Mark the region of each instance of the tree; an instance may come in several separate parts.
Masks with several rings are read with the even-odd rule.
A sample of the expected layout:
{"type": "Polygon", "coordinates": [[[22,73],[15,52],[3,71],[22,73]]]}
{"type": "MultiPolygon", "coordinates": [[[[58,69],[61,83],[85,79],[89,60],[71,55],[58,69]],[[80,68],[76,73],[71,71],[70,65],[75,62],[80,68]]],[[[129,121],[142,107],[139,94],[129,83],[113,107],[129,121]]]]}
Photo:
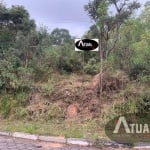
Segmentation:
{"type": "Polygon", "coordinates": [[[100,48],[103,49],[102,52],[103,57],[106,58],[115,47],[116,44],[118,40],[119,34],[119,29],[121,26],[121,25],[125,23],[133,13],[136,8],[137,10],[140,6],[140,4],[135,1],[131,2],[128,1],[130,0],[92,0],[94,1],[90,1],[86,6],[85,4],[85,11],[87,11],[90,18],[94,21],[98,31],[98,36],[100,40],[100,48]],[[114,7],[115,10],[113,11],[116,13],[109,13],[109,9],[110,7],[114,7]]]}
{"type": "Polygon", "coordinates": [[[102,91],[103,91],[102,87],[103,77],[103,68],[102,61],[104,57],[106,59],[109,55],[114,49],[118,40],[119,36],[119,30],[122,24],[124,24],[129,18],[133,13],[136,8],[137,10],[140,6],[140,4],[135,1],[131,2],[132,3],[128,2],[130,0],[92,0],[94,1],[90,1],[86,6],[85,4],[85,11],[87,11],[90,18],[94,21],[98,31],[99,44],[100,54],[100,62],[101,60],[100,67],[100,84],[101,82],[100,89],[100,100],[102,96],[102,91]],[[116,12],[113,14],[114,13],[109,13],[109,8],[113,6],[116,12]]]}
{"type": "Polygon", "coordinates": [[[115,48],[109,57],[109,61],[113,66],[115,69],[119,69],[123,70],[127,73],[129,74],[131,67],[131,58],[133,54],[134,50],[133,46],[132,45],[136,42],[142,41],[141,40],[141,35],[145,32],[144,30],[144,26],[141,22],[139,18],[130,18],[127,23],[123,25],[122,26],[119,31],[119,34],[120,38],[117,43],[115,48]]]}
{"type": "Polygon", "coordinates": [[[9,20],[10,19],[9,23],[11,20],[16,30],[20,30],[24,32],[26,34],[32,30],[35,29],[36,26],[34,20],[30,19],[30,17],[28,11],[22,6],[12,6],[11,9],[9,9],[8,13],[10,16],[9,20]]]}
{"type": "Polygon", "coordinates": [[[27,35],[30,31],[36,28],[36,26],[34,20],[30,19],[30,17],[28,11],[22,6],[13,6],[9,9],[5,7],[1,2],[0,4],[0,27],[2,32],[4,28],[5,29],[6,29],[13,34],[17,34],[18,31],[22,31],[23,33],[27,35]]]}
{"type": "Polygon", "coordinates": [[[147,24],[148,26],[150,23],[150,1],[147,1],[145,5],[144,11],[142,13],[140,17],[142,18],[143,22],[147,24]]]}
{"type": "MultiPolygon", "coordinates": [[[[140,36],[140,40],[136,41],[132,44],[133,50],[134,48],[133,54],[131,60],[131,67],[130,74],[133,79],[137,79],[141,77],[141,78],[145,78],[145,80],[147,83],[150,82],[150,66],[149,68],[150,61],[150,57],[149,53],[150,47],[150,21],[150,1],[148,1],[145,5],[144,11],[142,13],[139,18],[140,21],[143,26],[143,32],[141,32],[140,36]]],[[[136,30],[135,33],[137,32],[136,30]]]]}
{"type": "Polygon", "coordinates": [[[31,70],[28,66],[29,62],[33,56],[33,48],[29,46],[34,44],[34,36],[33,32],[35,32],[35,24],[33,20],[31,20],[28,11],[22,6],[12,6],[10,9],[6,8],[4,4],[0,3],[0,88],[12,90],[13,89],[15,90],[25,86],[28,83],[31,70]]]}
{"type": "Polygon", "coordinates": [[[60,45],[66,42],[70,43],[71,41],[71,35],[70,35],[68,30],[66,29],[61,29],[58,28],[54,29],[51,33],[51,40],[53,45],[60,45]]]}

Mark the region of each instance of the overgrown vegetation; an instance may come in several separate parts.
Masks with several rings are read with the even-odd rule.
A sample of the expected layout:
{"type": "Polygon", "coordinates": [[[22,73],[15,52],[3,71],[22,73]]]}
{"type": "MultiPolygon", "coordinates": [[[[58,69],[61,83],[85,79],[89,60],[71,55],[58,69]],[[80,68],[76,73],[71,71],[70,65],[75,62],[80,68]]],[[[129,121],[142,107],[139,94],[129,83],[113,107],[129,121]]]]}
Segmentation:
{"type": "MultiPolygon", "coordinates": [[[[74,38],[70,35],[68,30],[55,28],[50,34],[46,27],[37,27],[34,20],[31,19],[27,10],[22,6],[13,6],[9,9],[0,1],[0,118],[3,119],[31,121],[56,121],[58,126],[50,125],[55,129],[61,132],[56,134],[62,134],[68,136],[72,134],[76,137],[83,137],[81,129],[87,138],[85,130],[90,128],[90,135],[93,130],[91,127],[96,126],[98,132],[100,130],[97,125],[101,122],[101,129],[107,120],[119,114],[143,112],[150,112],[150,50],[150,1],[146,2],[144,9],[138,17],[134,17],[134,11],[140,7],[140,4],[136,2],[125,4],[119,0],[115,1],[109,0],[94,0],[84,7],[90,17],[96,22],[91,26],[89,30],[83,37],[90,38],[100,38],[101,50],[101,58],[99,53],[95,52],[88,52],[86,53],[74,51],[74,38]],[[79,127],[71,128],[72,124],[65,126],[72,129],[69,131],[61,131],[60,128],[65,124],[67,107],[76,101],[83,110],[80,110],[81,120],[79,127]],[[104,77],[102,86],[104,86],[102,96],[103,104],[97,98],[100,93],[92,88],[91,83],[93,76],[99,73],[100,67],[100,58],[103,59],[103,71],[104,77]],[[112,15],[109,12],[109,7],[113,5],[116,7],[116,14],[112,15]],[[123,77],[124,73],[128,81],[126,87],[122,84],[126,82],[123,77]],[[82,125],[82,118],[86,123],[82,125]],[[119,72],[123,72],[121,78],[119,72]],[[97,101],[92,102],[93,99],[97,101]]],[[[37,134],[41,129],[37,123],[31,125],[30,122],[24,130],[32,133],[36,130],[37,134]]],[[[8,126],[8,129],[16,131],[16,127],[8,126]]],[[[98,137],[95,132],[94,137],[98,137]]]]}

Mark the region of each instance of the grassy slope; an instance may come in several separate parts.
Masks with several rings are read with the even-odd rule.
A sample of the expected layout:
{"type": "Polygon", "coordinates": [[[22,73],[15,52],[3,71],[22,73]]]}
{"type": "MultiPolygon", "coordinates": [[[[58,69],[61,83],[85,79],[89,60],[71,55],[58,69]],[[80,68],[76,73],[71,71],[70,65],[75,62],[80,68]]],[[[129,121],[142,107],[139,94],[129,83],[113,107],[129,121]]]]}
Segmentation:
{"type": "MultiPolygon", "coordinates": [[[[110,96],[116,100],[114,101],[109,101],[103,104],[103,109],[100,114],[99,112],[94,112],[93,114],[98,114],[93,118],[89,117],[90,113],[85,111],[84,108],[91,106],[90,102],[82,101],[82,99],[78,99],[77,102],[82,104],[87,103],[84,107],[81,107],[81,112],[83,112],[81,116],[76,118],[69,119],[65,118],[61,118],[62,116],[60,109],[63,109],[70,104],[74,102],[71,96],[64,97],[63,100],[61,96],[67,91],[74,91],[79,90],[84,95],[81,90],[81,86],[90,86],[91,78],[90,76],[85,76],[85,78],[76,75],[64,76],[58,75],[54,75],[47,81],[49,82],[35,84],[40,88],[40,92],[47,98],[41,97],[40,96],[38,101],[34,104],[35,99],[31,99],[31,101],[28,106],[22,107],[16,107],[15,105],[15,110],[12,110],[8,118],[6,119],[1,119],[0,130],[9,131],[15,132],[13,131],[32,133],[43,135],[49,135],[81,138],[96,139],[100,137],[105,137],[104,129],[104,125],[108,119],[116,115],[113,109],[115,104],[120,103],[124,100],[124,96],[127,93],[132,94],[132,90],[134,94],[136,85],[130,90],[131,85],[129,84],[126,90],[121,91],[118,93],[114,93],[110,96]],[[46,106],[46,108],[49,111],[40,115],[38,111],[39,107],[43,109],[43,105],[47,100],[50,104],[53,103],[55,107],[46,106]],[[28,114],[28,107],[33,107],[36,115],[32,116],[28,114]],[[61,102],[61,106],[55,105],[56,104],[61,102]],[[50,113],[50,117],[47,118],[48,113],[50,113]],[[84,83],[82,82],[84,78],[84,83]],[[18,117],[19,114],[19,119],[18,117]]],[[[24,97],[17,98],[22,100],[22,102],[24,97]]],[[[82,98],[82,94],[81,96],[80,98],[82,98]]],[[[99,107],[99,105],[96,106],[99,107]]]]}

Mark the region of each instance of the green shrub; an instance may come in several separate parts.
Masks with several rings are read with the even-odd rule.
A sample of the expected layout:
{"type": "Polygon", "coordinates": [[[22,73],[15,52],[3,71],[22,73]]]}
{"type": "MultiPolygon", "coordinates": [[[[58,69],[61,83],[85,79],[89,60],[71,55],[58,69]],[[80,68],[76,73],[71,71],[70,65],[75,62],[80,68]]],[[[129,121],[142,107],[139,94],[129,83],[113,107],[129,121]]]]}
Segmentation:
{"type": "Polygon", "coordinates": [[[55,85],[57,82],[57,80],[53,78],[49,79],[48,80],[45,84],[44,82],[41,86],[41,89],[40,89],[43,95],[46,96],[50,96],[55,89],[54,90],[55,85]]]}
{"type": "Polygon", "coordinates": [[[17,100],[13,97],[14,96],[10,94],[7,94],[3,95],[0,99],[0,113],[1,113],[3,118],[8,118],[12,111],[13,110],[15,109],[18,104],[17,100]]]}
{"type": "Polygon", "coordinates": [[[25,130],[25,132],[32,134],[34,134],[36,130],[40,128],[36,123],[31,123],[33,124],[27,124],[25,130]]]}
{"type": "Polygon", "coordinates": [[[140,77],[139,75],[139,80],[140,82],[145,84],[146,85],[150,86],[150,75],[141,75],[140,77]]]}
{"type": "Polygon", "coordinates": [[[5,94],[1,96],[0,99],[0,112],[3,118],[7,118],[15,114],[10,114],[13,113],[15,112],[17,107],[24,107],[28,104],[28,100],[29,96],[28,98],[29,95],[27,93],[21,92],[19,93],[14,94],[3,93],[5,94]]]}
{"type": "Polygon", "coordinates": [[[81,59],[81,55],[80,54],[75,52],[74,50],[74,46],[71,44],[64,43],[64,45],[56,46],[52,46],[47,48],[43,50],[43,54],[40,59],[41,60],[34,58],[36,59],[32,61],[31,66],[33,67],[34,73],[33,77],[35,80],[36,81],[46,81],[51,73],[52,72],[56,72],[64,73],[81,72],[82,67],[83,68],[81,59]]]}
{"type": "Polygon", "coordinates": [[[28,93],[23,92],[19,92],[15,95],[14,96],[14,100],[15,98],[17,102],[17,106],[25,107],[26,106],[29,104],[29,98],[30,94],[28,93]]]}
{"type": "Polygon", "coordinates": [[[58,59],[57,70],[61,72],[70,73],[75,72],[79,73],[77,72],[81,72],[82,67],[83,69],[82,62],[82,58],[80,54],[74,51],[74,45],[68,44],[64,44],[64,45],[59,47],[58,50],[58,57],[59,55],[58,59]]]}
{"type": "Polygon", "coordinates": [[[141,94],[141,95],[136,98],[132,96],[131,95],[130,99],[125,102],[123,102],[119,104],[115,104],[113,108],[113,112],[114,110],[115,114],[119,114],[123,115],[129,113],[149,113],[150,111],[150,95],[149,90],[146,91],[141,94]]]}
{"type": "Polygon", "coordinates": [[[57,118],[61,119],[59,118],[64,118],[64,113],[61,107],[56,103],[53,104],[52,103],[48,109],[47,116],[48,121],[49,120],[54,119],[59,119],[57,118]]]}
{"type": "Polygon", "coordinates": [[[148,90],[144,92],[138,100],[137,103],[138,112],[149,113],[150,111],[150,94],[149,90],[148,90]]]}
{"type": "Polygon", "coordinates": [[[132,99],[130,100],[128,100],[128,101],[124,103],[116,104],[113,109],[115,110],[113,111],[117,114],[122,115],[129,113],[136,113],[137,111],[137,105],[136,100],[132,99]]]}
{"type": "Polygon", "coordinates": [[[15,113],[15,117],[18,119],[22,119],[26,117],[28,114],[28,109],[26,108],[21,108],[17,109],[17,112],[15,113]]]}
{"type": "Polygon", "coordinates": [[[94,75],[98,73],[100,69],[100,67],[99,63],[97,63],[95,58],[91,58],[85,66],[84,70],[85,68],[85,73],[92,75],[94,75]]]}
{"type": "MultiPolygon", "coordinates": [[[[1,53],[0,56],[0,88],[11,91],[16,91],[20,89],[30,88],[31,82],[32,82],[31,78],[32,70],[31,68],[28,68],[21,66],[21,61],[19,57],[18,56],[18,50],[17,50],[13,48],[11,48],[4,50],[5,52],[5,58],[1,56],[3,55],[1,53]]],[[[1,52],[1,48],[0,50],[1,52]]]]}
{"type": "Polygon", "coordinates": [[[0,110],[3,117],[3,118],[7,118],[8,117],[10,113],[12,108],[11,104],[12,98],[8,96],[5,96],[1,98],[0,103],[0,110]]]}

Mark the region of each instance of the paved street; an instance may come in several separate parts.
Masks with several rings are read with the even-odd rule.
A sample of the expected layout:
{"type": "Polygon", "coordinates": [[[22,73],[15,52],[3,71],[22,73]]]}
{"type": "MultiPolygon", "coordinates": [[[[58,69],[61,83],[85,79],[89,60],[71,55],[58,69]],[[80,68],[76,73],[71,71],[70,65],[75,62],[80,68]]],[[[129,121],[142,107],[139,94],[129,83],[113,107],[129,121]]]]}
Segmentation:
{"type": "MultiPolygon", "coordinates": [[[[85,147],[77,146],[69,145],[71,146],[61,144],[45,142],[41,142],[37,141],[36,142],[31,140],[26,140],[14,138],[10,137],[0,136],[0,150],[98,150],[101,148],[85,147]]],[[[100,150],[130,150],[128,149],[132,150],[134,148],[124,148],[126,149],[119,148],[121,149],[117,148],[110,148],[106,147],[108,148],[104,148],[100,150]]],[[[144,150],[143,148],[142,150],[144,150]]]]}

